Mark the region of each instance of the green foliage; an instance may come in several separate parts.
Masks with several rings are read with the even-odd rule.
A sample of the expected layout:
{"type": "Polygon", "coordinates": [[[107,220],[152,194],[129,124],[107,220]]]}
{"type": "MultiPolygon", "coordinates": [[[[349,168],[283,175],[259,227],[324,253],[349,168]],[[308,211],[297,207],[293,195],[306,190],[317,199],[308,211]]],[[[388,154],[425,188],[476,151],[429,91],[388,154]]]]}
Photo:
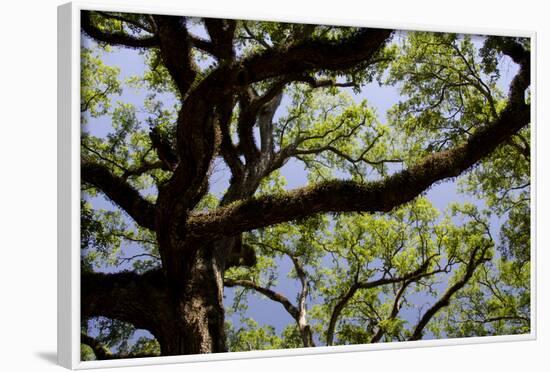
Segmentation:
{"type": "Polygon", "coordinates": [[[290,349],[303,347],[302,339],[297,326],[292,324],[284,328],[280,335],[281,339],[280,348],[286,349],[290,349]]]}
{"type": "MultiPolygon", "coordinates": [[[[369,343],[377,332],[382,332],[384,341],[404,340],[411,335],[414,324],[407,318],[399,317],[399,312],[411,312],[424,305],[416,301],[419,296],[433,297],[432,304],[444,289],[462,279],[473,250],[479,247],[484,247],[484,257],[490,261],[494,244],[491,234],[488,211],[480,211],[472,204],[452,204],[446,214],[441,216],[426,198],[418,198],[413,202],[385,215],[355,214],[338,215],[331,218],[320,216],[295,223],[278,225],[247,234],[246,241],[255,247],[259,260],[258,267],[230,269],[225,277],[249,279],[266,288],[275,285],[261,274],[274,271],[275,257],[281,263],[284,256],[293,257],[304,263],[310,286],[310,300],[314,305],[307,311],[311,326],[322,342],[326,342],[327,323],[334,308],[354,284],[372,282],[378,279],[404,276],[428,262],[427,267],[421,280],[414,280],[397,299],[400,285],[377,286],[358,290],[343,309],[336,327],[336,344],[369,343]],[[391,315],[397,301],[398,313],[391,315]]],[[[494,258],[492,262],[478,271],[468,286],[457,294],[448,310],[429,326],[432,337],[501,334],[490,325],[469,321],[470,333],[453,333],[451,320],[442,321],[447,314],[473,316],[470,306],[475,305],[481,315],[496,317],[511,317],[510,313],[521,312],[523,319],[529,318],[529,266],[494,258]],[[499,286],[500,293],[509,292],[506,302],[493,298],[486,287],[488,282],[499,286]]],[[[519,325],[505,318],[500,329],[510,333],[523,333],[529,330],[524,319],[519,325]]],[[[287,272],[290,279],[299,280],[294,269],[287,272]]],[[[244,301],[242,297],[254,292],[246,289],[239,297],[240,302],[244,301]]],[[[233,309],[244,314],[247,306],[233,309]]],[[[249,330],[257,334],[257,324],[249,330]]]]}
{"type": "MultiPolygon", "coordinates": [[[[156,339],[146,336],[137,337],[138,333],[133,325],[120,321],[102,317],[86,320],[86,324],[83,330],[86,334],[89,328],[99,333],[93,338],[109,352],[115,356],[122,357],[130,357],[142,355],[160,355],[160,345],[156,339]]],[[[85,344],[81,344],[81,360],[96,360],[96,356],[92,348],[85,344]]]]}
{"type": "Polygon", "coordinates": [[[139,354],[148,355],[160,355],[160,346],[157,340],[144,337],[139,337],[130,350],[130,354],[139,355],[139,354]]]}
{"type": "Polygon", "coordinates": [[[438,327],[449,337],[465,337],[510,334],[521,334],[530,332],[530,296],[529,283],[530,267],[529,263],[521,265],[516,262],[508,262],[504,260],[497,260],[495,264],[487,265],[477,273],[475,279],[457,294],[457,299],[448,308],[444,310],[432,324],[432,328],[438,327]]]}
{"type": "Polygon", "coordinates": [[[131,347],[130,338],[134,335],[135,329],[133,325],[117,320],[100,317],[96,319],[94,325],[97,329],[99,333],[96,340],[110,350],[114,350],[118,353],[123,354],[127,354],[130,350],[131,347]]]}
{"type": "Polygon", "coordinates": [[[80,360],[83,361],[91,361],[96,360],[96,358],[95,354],[90,346],[81,343],[80,348],[80,360]]]}
{"type": "Polygon", "coordinates": [[[149,36],[151,32],[151,27],[147,15],[135,13],[105,12],[91,12],[90,16],[93,23],[100,30],[107,33],[112,34],[130,35],[140,37],[149,36]],[[108,14],[108,18],[104,16],[108,14]]]}
{"type": "MultiPolygon", "coordinates": [[[[118,78],[121,68],[105,65],[98,52],[84,46],[81,50],[81,80],[80,84],[81,90],[81,112],[85,113],[93,117],[98,117],[107,114],[111,106],[111,95],[120,95],[122,91],[118,78]]],[[[87,122],[85,114],[81,119],[83,125],[87,122]]]]}
{"type": "Polygon", "coordinates": [[[274,134],[281,149],[286,149],[296,154],[296,158],[304,163],[309,172],[308,177],[313,183],[343,175],[352,179],[363,180],[368,176],[386,175],[388,162],[401,162],[394,150],[388,127],[380,123],[366,99],[356,104],[350,95],[331,88],[323,89],[314,89],[302,84],[292,86],[287,93],[291,100],[286,113],[275,123],[274,134]]]}
{"type": "Polygon", "coordinates": [[[92,270],[93,265],[96,268],[106,265],[112,265],[116,264],[116,257],[120,250],[122,232],[126,229],[126,225],[122,220],[120,211],[93,210],[91,203],[81,200],[81,246],[83,257],[83,269],[92,270]]]}
{"type": "MultiPolygon", "coordinates": [[[[305,292],[304,318],[317,345],[329,342],[329,324],[339,304],[343,303],[334,323],[334,345],[407,340],[414,331],[420,316],[452,286],[463,280],[472,256],[482,261],[465,284],[427,325],[425,338],[463,337],[525,333],[530,331],[530,130],[527,126],[458,180],[466,200],[475,200],[477,204],[453,203],[445,210],[437,210],[426,197],[420,197],[387,213],[366,214],[358,213],[319,215],[243,233],[243,244],[253,247],[258,262],[251,267],[237,266],[225,270],[225,279],[249,281],[262,288],[275,290],[281,282],[293,282],[296,293],[283,293],[296,308],[305,292]],[[384,279],[390,282],[378,285],[358,285],[384,279]],[[497,236],[494,223],[503,222],[497,236]],[[413,279],[411,273],[423,268],[413,279]]],[[[283,103],[272,123],[275,152],[300,162],[305,166],[308,185],[336,178],[367,182],[385,178],[401,167],[415,163],[425,155],[464,143],[477,129],[494,120],[506,105],[506,96],[500,91],[503,38],[484,39],[466,35],[411,32],[399,34],[373,58],[379,63],[335,72],[323,71],[308,72],[306,78],[351,84],[354,94],[373,81],[398,89],[402,99],[382,116],[365,100],[358,100],[345,89],[295,82],[285,87],[283,103]]],[[[81,152],[83,161],[101,164],[152,201],[173,173],[162,166],[149,134],[153,127],[174,148],[181,98],[157,48],[141,51],[145,68],[142,74],[121,81],[120,68],[103,63],[109,47],[82,48],[81,103],[83,131],[81,152]],[[127,89],[146,98],[138,105],[117,100],[127,89]]],[[[82,270],[104,270],[127,266],[140,274],[161,265],[155,233],[136,226],[121,210],[99,208],[99,194],[95,186],[83,184],[81,207],[82,270]]],[[[238,21],[235,48],[239,58],[248,58],[261,50],[284,50],[299,42],[337,42],[355,35],[358,29],[350,27],[297,25],[269,22],[238,21]]],[[[273,326],[259,324],[249,316],[248,298],[252,295],[266,298],[250,287],[236,288],[225,314],[240,316],[239,324],[225,323],[229,351],[240,351],[303,347],[303,334],[294,319],[279,334],[273,326]]],[[[96,339],[107,347],[122,354],[160,354],[158,341],[144,336],[135,340],[135,327],[119,321],[101,318],[90,321],[90,327],[100,332],[96,339]]],[[[99,29],[142,37],[147,34],[147,19],[139,15],[126,15],[132,22],[95,17],[99,29]]],[[[279,195],[288,187],[282,169],[274,169],[263,176],[254,195],[279,195]]],[[[194,88],[217,66],[206,53],[195,49],[192,56],[198,70],[194,88]]],[[[222,197],[209,190],[195,207],[193,213],[215,210],[222,197]]],[[[231,138],[240,152],[237,127],[238,109],[236,104],[230,128],[231,138]]],[[[261,96],[275,81],[256,82],[252,88],[261,96]]],[[[83,344],[81,351],[82,360],[94,360],[93,350],[83,344]]],[[[273,303],[273,312],[286,311],[280,304],[273,303]]],[[[203,22],[193,18],[189,24],[197,27],[203,22]]],[[[211,180],[216,176],[216,169],[212,169],[211,180]]]]}
{"type": "Polygon", "coordinates": [[[244,327],[235,330],[230,322],[226,322],[226,331],[229,351],[247,351],[273,349],[281,347],[281,339],[276,335],[273,327],[269,326],[264,326],[260,327],[254,319],[246,319],[243,321],[244,327]]]}
{"type": "Polygon", "coordinates": [[[529,261],[530,253],[530,228],[531,224],[530,217],[531,212],[530,205],[530,128],[525,128],[516,135],[506,144],[500,147],[462,180],[461,188],[464,193],[471,193],[486,200],[487,206],[498,216],[507,217],[501,228],[499,248],[502,255],[508,259],[516,259],[522,262],[529,261]]]}
{"type": "Polygon", "coordinates": [[[137,77],[143,84],[144,82],[146,88],[150,91],[158,93],[163,93],[168,92],[177,95],[177,89],[174,82],[165,66],[162,63],[160,53],[158,50],[154,50],[146,54],[146,61],[148,68],[145,72],[142,77],[137,77]]]}
{"type": "Polygon", "coordinates": [[[476,128],[494,119],[502,108],[503,96],[497,86],[499,76],[496,69],[482,69],[476,43],[480,42],[467,35],[443,34],[416,32],[402,38],[398,55],[390,67],[387,83],[398,87],[404,99],[392,108],[388,115],[396,130],[396,135],[401,134],[404,149],[410,162],[414,162],[420,157],[430,152],[445,149],[462,142],[470,136],[476,128]]]}
{"type": "Polygon", "coordinates": [[[124,264],[131,263],[134,270],[140,273],[159,265],[159,257],[158,249],[154,235],[150,230],[127,224],[120,210],[112,211],[92,208],[92,204],[81,199],[81,250],[82,270],[91,271],[108,267],[119,267],[124,264]],[[139,244],[139,260],[132,259],[126,255],[122,248],[132,244],[139,244]]]}
{"type": "Polygon", "coordinates": [[[500,147],[477,167],[462,181],[461,185],[464,192],[468,192],[486,200],[488,207],[495,211],[498,215],[503,215],[516,206],[529,201],[530,181],[530,131],[527,127],[521,131],[506,144],[500,147]]]}
{"type": "Polygon", "coordinates": [[[530,207],[528,202],[523,202],[509,212],[508,219],[502,227],[500,234],[500,243],[499,247],[504,258],[509,259],[515,259],[521,262],[530,262],[531,237],[530,232],[531,230],[530,207]]]}

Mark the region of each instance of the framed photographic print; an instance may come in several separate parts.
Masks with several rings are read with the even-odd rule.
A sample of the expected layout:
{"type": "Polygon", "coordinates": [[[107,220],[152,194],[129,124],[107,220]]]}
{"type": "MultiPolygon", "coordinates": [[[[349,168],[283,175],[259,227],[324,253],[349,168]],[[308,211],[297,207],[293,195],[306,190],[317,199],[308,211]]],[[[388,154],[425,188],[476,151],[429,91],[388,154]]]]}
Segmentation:
{"type": "Polygon", "coordinates": [[[245,13],[240,18],[178,10],[78,3],[59,6],[59,145],[59,289],[58,349],[60,365],[75,369],[288,355],[296,355],[534,339],[535,335],[533,140],[534,132],[534,33],[466,30],[297,19],[262,19],[245,13]]]}

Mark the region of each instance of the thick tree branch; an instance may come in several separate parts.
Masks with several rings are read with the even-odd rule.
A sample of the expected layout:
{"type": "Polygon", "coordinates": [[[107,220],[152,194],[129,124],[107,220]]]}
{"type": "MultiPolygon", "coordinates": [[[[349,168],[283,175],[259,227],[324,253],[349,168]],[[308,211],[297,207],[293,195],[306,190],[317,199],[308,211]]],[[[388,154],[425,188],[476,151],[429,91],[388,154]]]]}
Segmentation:
{"type": "Polygon", "coordinates": [[[283,88],[291,81],[288,79],[281,79],[274,83],[260,96],[251,88],[244,89],[240,98],[240,112],[238,125],[239,139],[240,139],[239,148],[243,153],[248,164],[253,164],[259,162],[261,157],[266,162],[270,162],[273,152],[273,137],[272,120],[275,113],[281,102],[283,88]],[[254,140],[253,128],[257,123],[260,133],[261,146],[259,150],[254,140]]]}
{"type": "Polygon", "coordinates": [[[238,236],[231,239],[227,239],[223,240],[224,245],[229,247],[229,254],[226,261],[225,269],[232,267],[240,266],[253,267],[257,262],[257,260],[254,248],[251,246],[242,242],[242,236],[238,236]]]}
{"type": "Polygon", "coordinates": [[[93,23],[91,15],[93,12],[83,10],[81,13],[81,26],[83,31],[89,36],[97,41],[113,45],[120,45],[132,48],[149,48],[158,46],[159,42],[158,38],[155,36],[151,36],[140,38],[134,37],[122,31],[109,33],[103,31],[93,23]]]}
{"type": "Polygon", "coordinates": [[[296,273],[301,285],[301,290],[298,297],[298,317],[296,320],[302,340],[304,347],[311,347],[315,346],[312,333],[311,328],[307,321],[306,314],[307,316],[306,303],[309,290],[309,284],[307,278],[307,274],[303,265],[295,255],[288,254],[293,263],[296,273]]]}
{"type": "MultiPolygon", "coordinates": [[[[354,81],[338,82],[332,79],[317,79],[307,74],[305,74],[300,77],[294,80],[301,81],[308,84],[313,88],[332,87],[353,87],[359,85],[354,81]]],[[[372,63],[381,62],[377,59],[376,61],[372,61],[372,63]]]]}
{"type": "Polygon", "coordinates": [[[162,60],[174,81],[182,97],[186,94],[194,81],[197,74],[191,54],[191,41],[185,23],[185,18],[174,16],[154,16],[158,31],[157,31],[162,60]]]}
{"type": "Polygon", "coordinates": [[[234,59],[235,53],[233,47],[233,39],[235,34],[236,24],[236,20],[226,19],[221,19],[205,18],[204,21],[205,26],[210,36],[213,46],[214,54],[218,59],[230,60],[234,59]]]}
{"type": "MultiPolygon", "coordinates": [[[[185,223],[190,212],[208,191],[209,174],[213,160],[220,149],[221,137],[218,122],[230,120],[234,92],[228,84],[227,77],[230,66],[222,64],[192,87],[195,69],[186,67],[186,62],[190,64],[189,45],[171,50],[171,44],[188,34],[181,20],[171,18],[165,25],[165,34],[167,55],[162,58],[174,65],[171,67],[167,66],[175,80],[180,76],[181,107],[178,115],[176,131],[176,149],[179,162],[170,180],[160,187],[157,202],[157,234],[159,241],[159,250],[162,258],[163,268],[172,282],[181,284],[189,260],[194,260],[193,255],[200,243],[190,243],[185,228],[185,223]],[[170,41],[174,36],[177,40],[170,41]]],[[[208,245],[217,252],[219,244],[208,245]]],[[[162,25],[164,21],[160,18],[157,22],[162,25]]]]}
{"type": "Polygon", "coordinates": [[[82,318],[102,316],[123,321],[131,324],[138,328],[147,329],[154,334],[167,325],[161,323],[167,319],[175,319],[168,304],[169,293],[161,270],[153,270],[141,275],[131,272],[122,272],[110,274],[83,272],[81,276],[81,314],[82,318]]]}
{"type": "Polygon", "coordinates": [[[415,198],[436,182],[459,175],[488,155],[496,148],[530,122],[530,106],[525,103],[525,92],[530,82],[530,60],[522,60],[519,72],[512,81],[507,105],[498,118],[488,125],[481,127],[463,144],[446,151],[433,153],[414,165],[380,181],[361,183],[350,181],[328,181],[314,186],[310,186],[278,195],[263,196],[246,200],[210,213],[192,216],[188,222],[188,232],[197,235],[231,235],[324,212],[386,212],[415,198]]]}
{"type": "Polygon", "coordinates": [[[130,177],[140,176],[149,171],[158,169],[169,170],[166,166],[166,164],[161,161],[157,161],[152,163],[143,162],[143,163],[135,167],[125,170],[122,176],[122,178],[126,179],[130,177]]]}
{"type": "Polygon", "coordinates": [[[283,94],[282,95],[282,88],[279,90],[274,92],[274,96],[269,99],[264,105],[258,116],[258,124],[260,132],[261,151],[263,155],[271,158],[274,152],[273,129],[273,119],[276,112],[281,103],[283,94]]]}
{"type": "Polygon", "coordinates": [[[231,99],[230,101],[225,102],[219,106],[219,125],[221,138],[220,147],[220,152],[226,163],[230,169],[233,177],[240,179],[242,177],[244,170],[242,161],[240,160],[238,151],[232,140],[230,130],[231,121],[234,103],[231,99]]]}
{"type": "Polygon", "coordinates": [[[208,173],[211,168],[212,161],[216,155],[221,141],[217,123],[230,117],[231,107],[228,107],[228,102],[232,102],[233,92],[227,84],[227,76],[230,71],[229,66],[220,66],[189,91],[182,104],[178,117],[176,135],[177,142],[176,144],[177,152],[180,162],[165,190],[158,193],[162,203],[166,202],[167,211],[172,210],[173,214],[170,218],[172,222],[166,221],[166,223],[180,223],[186,219],[186,213],[194,207],[208,189],[208,173]]]}
{"type": "Polygon", "coordinates": [[[237,78],[238,83],[244,85],[275,77],[287,75],[299,76],[305,72],[317,70],[343,70],[351,68],[362,62],[368,61],[382,48],[391,35],[392,30],[372,29],[359,29],[355,35],[344,40],[335,42],[309,39],[287,48],[266,50],[262,53],[254,55],[243,61],[241,70],[237,78]]]}
{"type": "Polygon", "coordinates": [[[260,151],[256,145],[253,130],[257,117],[257,112],[258,108],[253,103],[254,98],[250,88],[244,91],[240,96],[239,103],[239,111],[238,126],[237,126],[239,138],[239,143],[238,148],[243,154],[247,164],[252,164],[256,162],[260,155],[260,151]]]}
{"type": "Polygon", "coordinates": [[[155,226],[155,209],[154,205],[143,198],[136,189],[135,189],[122,178],[111,173],[107,168],[99,164],[90,162],[81,164],[81,177],[83,181],[96,187],[100,190],[111,200],[124,210],[137,223],[143,227],[154,230],[155,226]]]}
{"type": "MultiPolygon", "coordinates": [[[[188,93],[183,102],[178,120],[177,139],[177,148],[181,164],[177,168],[167,187],[159,193],[160,208],[168,212],[162,217],[162,225],[172,225],[186,221],[188,212],[207,190],[207,174],[216,151],[219,138],[216,134],[214,122],[219,111],[219,105],[228,100],[234,92],[235,85],[240,85],[239,74],[244,67],[243,63],[236,64],[225,63],[221,64],[188,93]]],[[[252,102],[242,101],[243,109],[240,116],[239,131],[246,160],[254,164],[258,157],[258,150],[255,146],[251,130],[257,116],[244,114],[248,109],[247,104],[254,105],[252,102]]],[[[340,43],[324,51],[337,54],[346,51],[354,55],[358,54],[354,48],[359,46],[367,48],[366,43],[373,48],[369,53],[363,53],[362,57],[367,58],[375,53],[389,35],[389,30],[379,43],[362,40],[367,36],[352,38],[355,42],[340,43]],[[342,48],[345,43],[348,49],[342,48]]],[[[176,34],[187,33],[180,19],[164,17],[156,17],[158,26],[162,52],[170,49],[162,47],[164,39],[169,40],[176,34]]],[[[214,39],[221,40],[225,37],[220,31],[223,27],[225,33],[230,34],[231,25],[222,27],[214,22],[209,26],[214,39]]],[[[314,61],[321,55],[317,54],[319,43],[312,43],[316,45],[303,44],[301,51],[315,54],[314,61]]],[[[291,64],[295,58],[302,59],[300,48],[294,48],[290,54],[283,53],[291,64]]],[[[179,81],[174,75],[176,59],[162,57],[175,80],[179,81]]],[[[348,63],[353,66],[352,59],[339,57],[339,65],[348,63]]],[[[179,231],[183,236],[192,238],[185,227],[179,231]]],[[[331,68],[321,62],[317,68],[331,68]]],[[[186,53],[177,53],[182,55],[177,60],[181,63],[186,53]]],[[[274,75],[282,78],[283,73],[280,71],[274,75]]],[[[254,178],[250,183],[250,188],[255,184],[254,178]]]]}
{"type": "Polygon", "coordinates": [[[192,46],[201,50],[213,56],[216,56],[216,51],[214,45],[210,42],[201,38],[195,36],[189,35],[189,39],[192,46]]]}

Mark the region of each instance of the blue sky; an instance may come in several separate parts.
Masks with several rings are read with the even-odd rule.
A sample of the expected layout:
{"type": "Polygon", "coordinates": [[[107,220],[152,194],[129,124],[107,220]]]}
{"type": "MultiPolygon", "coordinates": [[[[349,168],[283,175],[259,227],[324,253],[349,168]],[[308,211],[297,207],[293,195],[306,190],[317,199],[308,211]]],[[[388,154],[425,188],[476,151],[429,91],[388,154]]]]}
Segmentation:
{"type": "MultiPolygon", "coordinates": [[[[278,332],[294,321],[281,305],[258,295],[251,295],[248,302],[249,308],[245,315],[254,319],[261,325],[273,325],[278,332]]],[[[358,102],[366,98],[370,106],[374,108],[380,121],[386,122],[385,115],[389,108],[400,100],[398,88],[387,86],[381,87],[375,82],[365,86],[360,94],[353,96],[358,102]]],[[[124,48],[114,48],[111,53],[102,53],[102,58],[105,64],[119,67],[121,71],[120,77],[122,81],[134,75],[141,75],[145,68],[143,56],[135,50],[124,48]]],[[[471,202],[481,207],[485,206],[483,202],[472,197],[468,197],[458,192],[457,180],[441,182],[434,186],[425,195],[438,210],[444,211],[451,202],[471,202]]],[[[279,270],[279,279],[275,289],[285,295],[290,299],[294,300],[299,290],[298,282],[286,277],[291,268],[291,261],[286,257],[280,261],[279,270]]],[[[292,189],[307,184],[306,172],[302,164],[295,160],[291,160],[280,170],[287,181],[287,188],[292,189]]],[[[125,86],[121,95],[112,99],[132,104],[138,107],[142,106],[147,92],[125,86]]],[[[228,185],[229,173],[225,167],[220,163],[212,179],[211,186],[211,192],[220,195],[228,185]]],[[[111,129],[108,115],[100,118],[90,118],[86,130],[97,137],[104,137],[111,129]]],[[[515,65],[503,60],[502,70],[501,87],[505,89],[516,70],[515,65]]],[[[103,197],[93,198],[92,203],[95,208],[114,209],[113,205],[103,197]]],[[[498,238],[498,233],[502,220],[494,216],[490,220],[493,237],[498,238]]],[[[127,244],[124,248],[126,252],[125,257],[139,252],[139,247],[134,244],[127,244]]],[[[227,288],[225,292],[227,305],[231,304],[235,289],[227,288]]],[[[416,321],[417,312],[412,311],[404,317],[413,323],[416,321]]],[[[419,298],[413,300],[419,304],[433,302],[432,298],[419,298]]],[[[87,47],[94,45],[92,41],[83,36],[83,45],[87,47]]],[[[166,95],[163,100],[170,106],[173,102],[173,98],[166,95]]],[[[117,271],[122,268],[104,267],[101,271],[117,271]]],[[[235,315],[230,318],[235,324],[239,324],[239,315],[235,315]]],[[[277,115],[284,113],[285,99],[279,109],[277,115]]],[[[195,33],[204,34],[204,29],[194,28],[195,33]]],[[[475,43],[481,43],[481,39],[477,39],[475,43]]]]}

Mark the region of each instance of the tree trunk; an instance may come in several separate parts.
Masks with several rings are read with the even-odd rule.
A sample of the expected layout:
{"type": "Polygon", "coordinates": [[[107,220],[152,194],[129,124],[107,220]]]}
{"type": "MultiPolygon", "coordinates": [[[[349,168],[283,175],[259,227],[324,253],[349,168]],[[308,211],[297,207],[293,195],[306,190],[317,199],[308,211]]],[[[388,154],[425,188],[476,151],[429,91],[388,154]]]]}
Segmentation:
{"type": "Polygon", "coordinates": [[[157,332],[156,336],[160,344],[162,355],[175,355],[209,353],[223,352],[228,351],[225,344],[224,323],[223,290],[223,270],[213,254],[213,250],[204,248],[198,250],[194,258],[188,261],[187,269],[183,274],[182,286],[172,286],[173,313],[175,318],[169,322],[163,321],[159,322],[162,328],[157,332]]]}

